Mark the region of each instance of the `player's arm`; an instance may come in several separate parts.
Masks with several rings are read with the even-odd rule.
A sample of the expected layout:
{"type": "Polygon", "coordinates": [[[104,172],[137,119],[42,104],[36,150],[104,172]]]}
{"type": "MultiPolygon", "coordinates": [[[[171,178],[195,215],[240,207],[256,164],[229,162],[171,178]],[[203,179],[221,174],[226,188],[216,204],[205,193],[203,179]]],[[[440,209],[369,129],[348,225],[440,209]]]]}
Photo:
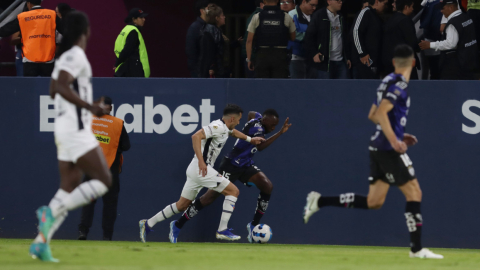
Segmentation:
{"type": "Polygon", "coordinates": [[[207,138],[204,130],[203,128],[199,130],[193,135],[192,136],[192,143],[195,154],[198,160],[199,172],[199,174],[203,176],[204,178],[207,173],[207,166],[203,158],[203,157],[201,149],[201,141],[207,138]]]}
{"type": "Polygon", "coordinates": [[[377,106],[374,104],[372,104],[372,106],[370,110],[368,115],[368,119],[374,123],[374,124],[378,124],[378,122],[375,118],[375,113],[377,109],[377,106]]]}
{"type": "Polygon", "coordinates": [[[270,137],[263,143],[257,146],[257,150],[260,151],[264,150],[265,149],[271,145],[274,141],[289,129],[292,124],[289,124],[289,119],[288,116],[279,132],[278,132],[274,135],[270,137]]]}
{"type": "Polygon", "coordinates": [[[234,137],[248,142],[254,145],[259,145],[260,143],[265,142],[265,139],[260,137],[256,137],[252,138],[235,129],[230,133],[231,138],[232,137],[234,137]]]}
{"type": "Polygon", "coordinates": [[[392,146],[394,150],[400,153],[405,153],[407,149],[406,145],[403,141],[399,141],[396,136],[391,126],[388,116],[388,112],[392,110],[394,106],[389,99],[382,99],[380,104],[374,115],[375,120],[377,120],[379,125],[380,125],[385,136],[388,140],[392,146]]]}
{"type": "Polygon", "coordinates": [[[93,104],[90,104],[80,98],[77,92],[73,90],[70,86],[75,80],[71,74],[63,70],[61,70],[58,77],[58,80],[51,83],[50,93],[51,97],[57,93],[61,95],[64,99],[80,108],[84,108],[90,111],[95,115],[99,117],[109,113],[108,112],[103,104],[103,97],[100,101],[93,104]]]}

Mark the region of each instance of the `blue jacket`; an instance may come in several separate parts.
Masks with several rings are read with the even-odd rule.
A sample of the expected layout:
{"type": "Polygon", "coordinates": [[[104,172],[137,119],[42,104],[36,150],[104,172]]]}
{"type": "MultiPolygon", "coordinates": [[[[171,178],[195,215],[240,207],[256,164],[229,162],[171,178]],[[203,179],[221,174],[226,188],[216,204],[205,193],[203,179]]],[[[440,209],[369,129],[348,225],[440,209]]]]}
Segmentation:
{"type": "Polygon", "coordinates": [[[290,11],[289,14],[292,17],[296,27],[296,40],[294,41],[289,41],[289,43],[288,48],[291,49],[293,54],[301,57],[305,57],[306,56],[306,52],[303,45],[303,41],[309,24],[308,20],[305,19],[303,13],[298,5],[294,10],[290,11]]]}

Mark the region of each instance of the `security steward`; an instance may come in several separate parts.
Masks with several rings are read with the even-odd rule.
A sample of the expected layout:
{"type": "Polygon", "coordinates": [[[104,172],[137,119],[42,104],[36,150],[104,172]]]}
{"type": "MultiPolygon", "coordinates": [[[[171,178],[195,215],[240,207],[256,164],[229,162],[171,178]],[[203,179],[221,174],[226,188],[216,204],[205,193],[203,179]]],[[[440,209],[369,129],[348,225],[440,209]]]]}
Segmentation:
{"type": "Polygon", "coordinates": [[[248,27],[248,36],[246,44],[247,56],[246,60],[250,71],[255,71],[255,78],[288,78],[289,74],[289,66],[287,56],[287,48],[289,40],[294,41],[296,37],[296,27],[292,18],[278,7],[278,0],[264,0],[264,7],[262,11],[254,15],[248,27]],[[256,51],[256,57],[255,64],[251,61],[253,46],[256,51]]]}
{"type": "Polygon", "coordinates": [[[8,37],[20,31],[22,49],[24,76],[31,77],[41,76],[44,77],[50,77],[54,67],[54,60],[56,48],[55,40],[56,30],[62,34],[61,19],[57,17],[54,10],[45,9],[41,7],[42,0],[27,0],[26,4],[28,11],[20,13],[17,18],[0,28],[0,37],[8,37]]]}
{"type": "MultiPolygon", "coordinates": [[[[117,207],[120,188],[119,179],[119,174],[122,172],[123,158],[122,152],[130,150],[130,142],[128,134],[124,126],[124,121],[111,115],[105,115],[101,117],[93,117],[92,126],[92,130],[100,145],[110,169],[112,176],[112,185],[108,192],[102,197],[103,203],[103,216],[102,220],[103,240],[112,240],[114,225],[117,215],[117,207]]],[[[78,240],[86,240],[93,221],[94,211],[96,200],[82,209],[81,221],[78,227],[79,231],[78,240]]],[[[104,97],[104,102],[110,112],[112,111],[112,100],[108,97],[104,97]]],[[[84,181],[90,180],[89,176],[85,176],[84,181]]]]}
{"type": "Polygon", "coordinates": [[[474,71],[477,67],[477,54],[478,48],[474,25],[472,20],[467,13],[464,13],[458,9],[458,4],[457,0],[442,0],[436,5],[448,20],[445,30],[445,39],[441,41],[431,42],[422,40],[419,45],[422,50],[430,48],[441,52],[441,58],[440,62],[441,70],[440,79],[445,80],[475,80],[474,71]]]}
{"type": "Polygon", "coordinates": [[[150,69],[147,51],[143,37],[141,32],[145,23],[145,18],[148,14],[143,12],[140,8],[135,8],[130,11],[128,16],[125,20],[126,25],[127,24],[116,39],[114,51],[117,57],[114,69],[115,73],[115,77],[141,77],[150,78],[150,69]]]}

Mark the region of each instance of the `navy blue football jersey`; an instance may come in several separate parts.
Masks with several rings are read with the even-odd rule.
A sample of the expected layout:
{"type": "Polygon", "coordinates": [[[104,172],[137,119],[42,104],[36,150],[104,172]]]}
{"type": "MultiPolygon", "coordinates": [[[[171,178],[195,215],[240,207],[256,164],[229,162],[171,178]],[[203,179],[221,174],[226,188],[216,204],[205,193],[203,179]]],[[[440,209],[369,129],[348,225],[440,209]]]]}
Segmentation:
{"type": "MultiPolygon", "coordinates": [[[[374,103],[378,108],[383,98],[389,100],[394,106],[392,110],[388,112],[388,117],[394,132],[398,140],[402,140],[403,138],[407,121],[407,117],[410,105],[410,98],[407,90],[408,84],[403,76],[404,75],[392,73],[387,76],[384,79],[377,90],[377,97],[374,103]]],[[[371,146],[379,150],[392,150],[393,148],[381,129],[380,125],[377,125],[375,133],[371,138],[370,146],[371,146]]]]}
{"type": "MultiPolygon", "coordinates": [[[[234,166],[241,167],[247,167],[252,165],[255,163],[252,159],[257,150],[257,147],[246,141],[237,139],[233,149],[225,156],[232,161],[231,162],[234,166]]],[[[242,131],[246,135],[252,137],[265,137],[265,130],[261,123],[262,114],[258,113],[255,114],[255,118],[246,123],[246,124],[242,131]]]]}

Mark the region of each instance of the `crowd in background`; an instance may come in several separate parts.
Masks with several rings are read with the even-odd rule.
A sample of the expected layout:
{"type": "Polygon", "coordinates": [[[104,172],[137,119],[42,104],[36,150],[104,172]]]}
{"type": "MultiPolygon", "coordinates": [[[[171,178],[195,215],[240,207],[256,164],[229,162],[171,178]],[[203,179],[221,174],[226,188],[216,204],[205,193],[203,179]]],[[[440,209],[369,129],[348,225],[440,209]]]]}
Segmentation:
{"type": "Polygon", "coordinates": [[[480,28],[480,4],[475,0],[465,0],[460,3],[455,0],[424,0],[421,4],[422,8],[418,27],[422,34],[418,34],[413,17],[419,12],[414,12],[415,0],[395,0],[391,2],[393,13],[385,14],[389,0],[363,0],[363,7],[355,16],[353,22],[348,25],[342,11],[342,0],[275,0],[256,0],[257,7],[247,20],[245,36],[233,42],[222,33],[221,26],[225,24],[225,16],[221,8],[207,0],[198,0],[195,9],[199,12],[199,16],[189,29],[187,34],[186,51],[191,77],[208,78],[227,78],[232,76],[231,62],[226,61],[226,47],[242,45],[241,55],[245,62],[241,63],[247,78],[339,79],[377,79],[393,72],[392,56],[395,46],[406,43],[413,48],[416,53],[415,67],[412,72],[412,79],[419,79],[419,74],[423,74],[422,78],[460,80],[478,79],[479,57],[476,37],[480,28]],[[429,72],[422,72],[423,68],[429,72]]]}

